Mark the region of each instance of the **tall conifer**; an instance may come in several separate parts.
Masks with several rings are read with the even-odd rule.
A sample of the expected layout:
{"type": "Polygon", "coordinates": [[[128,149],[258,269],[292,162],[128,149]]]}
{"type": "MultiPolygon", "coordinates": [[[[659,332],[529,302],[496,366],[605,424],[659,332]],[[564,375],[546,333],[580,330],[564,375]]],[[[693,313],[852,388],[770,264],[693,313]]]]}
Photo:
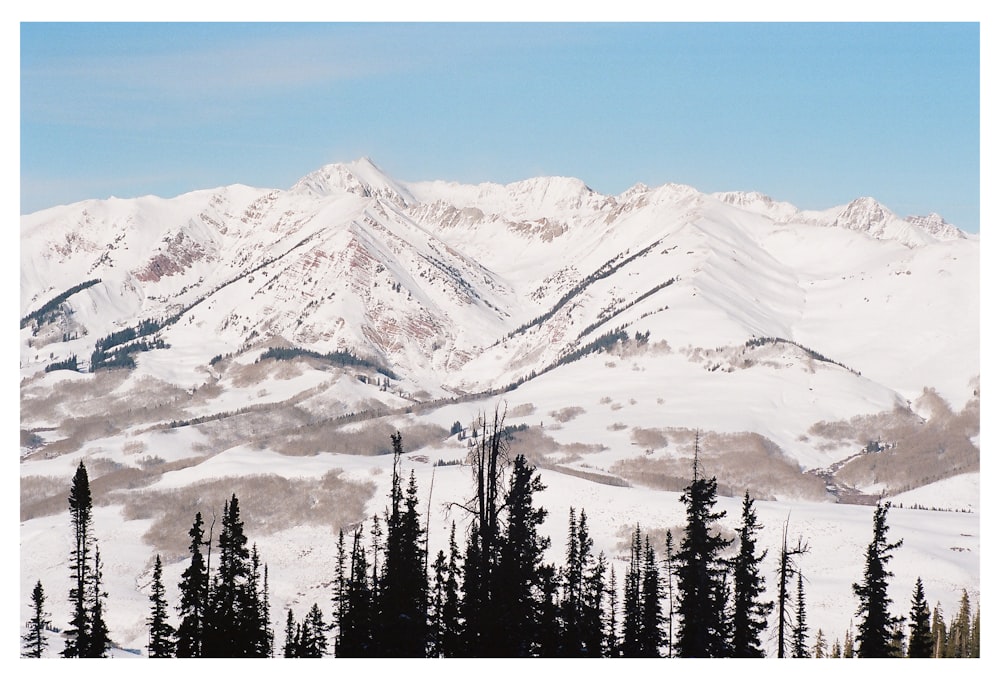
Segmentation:
{"type": "Polygon", "coordinates": [[[23,657],[40,658],[47,647],[48,641],[44,631],[52,624],[49,616],[44,607],[45,597],[41,581],[38,580],[32,591],[31,598],[32,615],[26,625],[26,633],[22,635],[22,641],[23,657]]]}
{"type": "Polygon", "coordinates": [[[201,513],[197,512],[192,526],[188,533],[191,539],[189,549],[191,556],[189,565],[182,574],[181,581],[178,587],[180,594],[180,603],[178,610],[180,621],[176,633],[176,656],[182,658],[194,658],[202,656],[202,644],[205,631],[205,618],[208,610],[209,586],[209,577],[206,563],[201,551],[204,540],[203,522],[201,513]]]}
{"type": "Polygon", "coordinates": [[[92,500],[87,470],[81,460],[74,475],[68,500],[73,534],[73,546],[70,556],[70,567],[72,579],[72,586],[69,593],[69,599],[72,606],[72,616],[69,626],[65,632],[65,646],[61,653],[63,657],[85,657],[90,646],[92,615],[88,601],[91,579],[90,555],[94,540],[92,532],[92,500]]]}
{"type": "Polygon", "coordinates": [[[873,523],[873,537],[866,552],[864,576],[862,582],[852,584],[853,591],[859,600],[857,613],[861,618],[858,628],[857,638],[858,642],[857,655],[862,658],[881,657],[889,657],[893,626],[899,619],[890,614],[889,607],[891,600],[888,595],[888,580],[893,574],[886,566],[892,556],[892,552],[902,544],[902,540],[890,543],[887,536],[888,528],[886,518],[889,505],[878,502],[875,508],[873,523]]]}
{"type": "Polygon", "coordinates": [[[151,608],[150,616],[147,621],[149,625],[149,645],[148,654],[150,658],[168,658],[175,655],[174,629],[168,621],[167,604],[165,596],[165,589],[162,579],[162,564],[159,553],[157,554],[153,570],[150,596],[151,608]]]}
{"type": "Polygon", "coordinates": [[[917,577],[911,601],[910,621],[909,625],[910,631],[908,649],[908,656],[912,658],[931,658],[934,651],[934,641],[932,636],[930,619],[931,615],[925,596],[921,578],[917,577]]]}
{"type": "Polygon", "coordinates": [[[744,496],[742,514],[742,524],[739,530],[739,550],[732,563],[733,577],[733,613],[732,622],[733,630],[732,655],[738,658],[759,658],[765,656],[761,645],[761,634],[766,629],[768,616],[773,608],[773,602],[763,600],[765,585],[760,569],[768,551],[756,552],[757,534],[762,527],[758,522],[752,501],[747,490],[744,496]]]}

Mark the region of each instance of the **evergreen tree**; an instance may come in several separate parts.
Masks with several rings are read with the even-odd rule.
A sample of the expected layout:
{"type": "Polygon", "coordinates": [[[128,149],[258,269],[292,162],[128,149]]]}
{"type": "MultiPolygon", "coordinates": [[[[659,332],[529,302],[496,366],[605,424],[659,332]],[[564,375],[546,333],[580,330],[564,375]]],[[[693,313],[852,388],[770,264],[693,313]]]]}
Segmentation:
{"type": "Polygon", "coordinates": [[[815,642],[813,648],[813,654],[814,658],[827,658],[827,643],[821,628],[817,630],[815,642]]]}
{"type": "Polygon", "coordinates": [[[108,595],[102,588],[103,571],[99,548],[95,541],[94,556],[94,564],[90,594],[91,628],[87,647],[81,651],[81,656],[92,658],[105,658],[111,646],[111,642],[104,616],[104,603],[108,595]]]}
{"type": "Polygon", "coordinates": [[[799,570],[797,581],[796,613],[795,624],[792,631],[792,658],[808,658],[809,652],[806,641],[808,628],[806,624],[806,609],[802,574],[799,570]]]}
{"type": "Polygon", "coordinates": [[[674,540],[672,532],[669,529],[666,533],[665,544],[665,567],[666,585],[665,590],[667,598],[667,615],[666,620],[667,624],[666,637],[667,657],[673,657],[673,642],[674,638],[673,629],[674,608],[675,600],[674,589],[673,585],[676,567],[675,562],[675,551],[674,540]]]}
{"type": "Polygon", "coordinates": [[[372,592],[368,575],[368,567],[365,549],[361,542],[361,527],[354,532],[350,563],[350,575],[347,579],[345,597],[342,603],[341,620],[336,647],[338,656],[345,657],[357,657],[373,655],[373,624],[374,612],[372,592]]]}
{"type": "Polygon", "coordinates": [[[167,620],[167,603],[165,597],[165,590],[162,579],[162,566],[160,555],[157,554],[153,571],[150,597],[151,605],[151,613],[148,620],[149,626],[149,643],[148,654],[150,658],[168,658],[174,656],[175,648],[174,637],[175,631],[167,620]]]}
{"type": "Polygon", "coordinates": [[[970,645],[969,656],[972,658],[980,658],[980,633],[981,629],[980,616],[981,603],[977,603],[977,609],[974,617],[972,621],[972,625],[970,635],[970,645]]]}
{"type": "Polygon", "coordinates": [[[342,624],[343,614],[346,603],[346,595],[348,576],[346,564],[347,559],[343,527],[338,531],[337,548],[337,555],[334,570],[334,593],[332,597],[333,609],[331,626],[337,631],[334,635],[334,649],[340,637],[339,631],[342,624]]]}
{"type": "Polygon", "coordinates": [[[298,646],[297,625],[292,611],[289,607],[287,611],[285,630],[285,643],[283,649],[283,656],[286,658],[298,658],[298,646]]]}
{"type": "Polygon", "coordinates": [[[696,434],[692,481],[680,498],[686,507],[685,535],[678,553],[677,583],[679,594],[678,612],[680,617],[677,645],[677,655],[683,657],[709,657],[718,655],[727,645],[722,636],[724,628],[724,611],[719,608],[722,595],[725,567],[721,553],[731,543],[716,532],[712,533],[711,526],[724,516],[725,512],[712,512],[716,501],[717,483],[716,478],[706,479],[698,474],[698,438],[696,434]]]}
{"type": "Polygon", "coordinates": [[[739,551],[732,563],[733,579],[733,638],[732,642],[733,656],[739,658],[760,658],[764,656],[760,637],[767,625],[767,618],[774,606],[772,601],[761,601],[765,590],[764,577],[759,571],[768,551],[756,554],[756,537],[762,526],[758,524],[753,504],[747,490],[744,497],[742,515],[742,525],[739,531],[739,551]]]}
{"type": "Polygon", "coordinates": [[[865,570],[862,582],[852,584],[853,591],[859,600],[858,614],[861,618],[858,629],[858,656],[863,658],[884,657],[889,655],[893,625],[899,620],[889,613],[888,579],[894,574],[886,568],[894,550],[902,544],[902,540],[891,543],[887,539],[888,527],[886,520],[889,505],[878,502],[875,509],[873,524],[873,538],[866,552],[865,570]]]}
{"type": "Polygon", "coordinates": [[[623,609],[622,632],[619,648],[621,657],[638,657],[641,653],[641,630],[642,620],[641,609],[642,605],[641,594],[641,535],[638,523],[631,537],[630,552],[630,560],[625,576],[623,599],[623,609]]]}
{"type": "Polygon", "coordinates": [[[412,471],[404,500],[401,484],[400,471],[402,448],[401,434],[397,432],[392,437],[394,459],[392,484],[390,493],[391,509],[387,519],[386,556],[378,609],[381,620],[381,634],[378,641],[380,655],[387,657],[422,657],[426,654],[427,634],[427,577],[422,538],[425,530],[421,528],[417,505],[418,501],[415,477],[412,471]]]}
{"type": "Polygon", "coordinates": [[[328,648],[326,633],[327,627],[323,619],[322,612],[317,603],[314,602],[302,623],[297,655],[301,658],[320,658],[326,655],[328,648]]]}
{"type": "Polygon", "coordinates": [[[542,594],[540,571],[544,552],[549,546],[549,539],[540,535],[538,530],[547,515],[545,508],[535,508],[534,495],[545,489],[534,466],[530,465],[523,455],[517,455],[514,462],[505,503],[507,514],[506,528],[499,541],[499,558],[494,574],[493,598],[495,619],[498,629],[504,632],[500,639],[491,641],[494,654],[506,657],[524,657],[537,654],[539,615],[542,594]]]}
{"type": "Polygon", "coordinates": [[[941,603],[937,602],[933,611],[932,616],[931,632],[934,646],[933,658],[945,658],[947,649],[947,633],[946,626],[941,609],[941,603]]]}
{"type": "MultiPolygon", "coordinates": [[[[592,657],[600,657],[606,654],[604,627],[605,615],[604,604],[605,584],[604,579],[608,568],[607,559],[602,551],[593,562],[585,576],[582,616],[583,643],[586,655],[592,657]]],[[[581,510],[581,519],[585,519],[585,515],[581,510]]]]}
{"type": "Polygon", "coordinates": [[[68,500],[74,541],[70,557],[70,566],[73,584],[69,593],[69,600],[72,606],[72,617],[65,633],[66,640],[61,655],[68,658],[86,656],[90,645],[92,614],[88,606],[88,593],[91,581],[90,553],[94,542],[92,531],[92,500],[88,475],[84,464],[80,462],[74,475],[68,500]]]}
{"type": "Polygon", "coordinates": [[[963,589],[958,611],[953,619],[948,631],[947,640],[947,650],[946,654],[948,658],[966,658],[970,657],[971,623],[971,608],[967,590],[963,589]]]}
{"type": "Polygon", "coordinates": [[[852,658],[855,656],[854,641],[854,637],[852,627],[849,626],[845,634],[845,638],[843,650],[843,658],[852,658]]]}
{"type": "Polygon", "coordinates": [[[539,569],[540,591],[540,601],[537,646],[537,657],[555,657],[561,653],[561,642],[559,612],[557,598],[557,594],[559,586],[555,567],[551,564],[544,564],[539,569]]]}
{"type": "Polygon", "coordinates": [[[209,577],[206,563],[200,549],[204,543],[203,520],[200,512],[197,512],[191,529],[188,534],[191,538],[190,548],[191,562],[183,573],[181,581],[178,587],[181,594],[180,604],[178,609],[180,620],[176,634],[176,656],[183,658],[202,657],[202,641],[205,630],[205,619],[209,603],[209,577]]]}
{"type": "Polygon", "coordinates": [[[617,602],[617,581],[613,564],[611,567],[610,582],[607,592],[609,602],[608,607],[607,627],[604,646],[606,656],[612,658],[616,658],[620,655],[618,633],[617,602]]]}
{"type": "Polygon", "coordinates": [[[40,580],[38,580],[32,591],[31,597],[32,617],[26,622],[27,632],[21,636],[22,642],[23,656],[30,658],[40,658],[47,647],[48,641],[44,632],[52,623],[44,608],[45,598],[44,591],[40,580]]]}
{"type": "Polygon", "coordinates": [[[778,578],[777,621],[778,625],[777,638],[777,655],[780,659],[785,657],[786,647],[786,631],[793,627],[791,610],[792,606],[790,587],[791,580],[796,572],[796,557],[808,552],[808,545],[803,543],[800,537],[794,547],[789,546],[787,537],[788,525],[787,518],[783,528],[781,549],[779,559],[778,578]]]}
{"type": "Polygon", "coordinates": [[[204,629],[202,652],[205,657],[247,657],[262,656],[259,637],[258,603],[254,575],[251,570],[250,555],[237,497],[234,493],[224,507],[221,530],[218,538],[219,564],[212,581],[211,594],[204,629]]]}
{"type": "Polygon", "coordinates": [[[447,573],[447,561],[443,549],[439,551],[432,565],[433,579],[430,589],[426,656],[430,658],[438,658],[443,656],[441,645],[443,637],[443,614],[447,573]]]}
{"type": "Polygon", "coordinates": [[[445,657],[455,657],[461,655],[462,645],[462,628],[460,608],[461,598],[460,584],[461,558],[455,534],[455,525],[453,521],[451,528],[449,543],[449,553],[445,583],[441,617],[441,638],[440,643],[441,655],[445,657]]]}
{"type": "Polygon", "coordinates": [[[662,594],[656,557],[647,535],[644,544],[644,558],[641,589],[641,601],[639,642],[639,656],[653,658],[660,656],[660,648],[664,641],[664,637],[662,628],[663,622],[661,603],[662,594]]]}
{"type": "Polygon", "coordinates": [[[934,651],[934,641],[932,635],[930,619],[931,615],[925,596],[921,578],[917,577],[911,602],[910,621],[909,625],[910,631],[908,650],[908,656],[912,658],[931,658],[934,651]]]}
{"type": "Polygon", "coordinates": [[[835,638],[832,644],[830,654],[830,658],[840,658],[843,656],[843,652],[840,640],[835,638]]]}

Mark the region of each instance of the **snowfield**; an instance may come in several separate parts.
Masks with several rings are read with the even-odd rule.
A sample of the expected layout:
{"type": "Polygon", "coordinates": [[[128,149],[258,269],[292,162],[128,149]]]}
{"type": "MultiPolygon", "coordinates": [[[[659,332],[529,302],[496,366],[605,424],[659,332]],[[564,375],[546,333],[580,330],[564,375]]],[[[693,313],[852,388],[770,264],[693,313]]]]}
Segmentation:
{"type": "Polygon", "coordinates": [[[155,555],[162,554],[168,599],[175,605],[188,529],[197,509],[210,521],[230,493],[238,493],[248,536],[269,566],[272,624],[280,647],[286,607],[300,618],[314,601],[329,614],[337,533],[384,510],[392,474],[389,433],[398,430],[425,504],[431,556],[447,545],[449,524],[466,529],[459,503],[470,493],[471,471],[463,463],[476,418],[499,407],[516,431],[510,449],[537,464],[547,488],[536,500],[548,510],[549,561],[563,563],[569,510],[586,511],[595,550],[606,553],[622,583],[630,531],[637,523],[661,545],[667,529],[679,539],[684,516],[679,493],[690,476],[695,432],[700,433],[702,473],[719,478],[723,530],[736,529],[744,488],[755,497],[771,597],[783,528],[810,546],[801,559],[810,634],[842,639],[857,614],[851,583],[860,580],[876,496],[889,499],[890,540],[904,540],[891,562],[893,612],[905,616],[916,577],[949,621],[965,588],[976,605],[981,591],[979,240],[934,215],[901,218],[868,197],[824,211],[805,211],[755,192],[704,194],[687,185],[635,186],[617,196],[602,196],[574,178],[536,178],[506,185],[397,181],[363,158],[318,169],[286,191],[233,185],[167,198],[93,200],[22,216],[20,286],[20,622],[28,619],[30,589],[41,578],[54,626],[67,625],[70,527],[65,500],[75,467],[84,460],[94,489],[96,533],[106,567],[107,618],[118,656],[145,655],[149,584],[155,555]],[[131,354],[134,368],[89,372],[96,342],[111,337],[113,348],[155,339],[161,346],[131,354]],[[119,339],[145,320],[156,328],[146,337],[119,339]],[[81,372],[44,369],[75,355],[81,372]],[[289,357],[261,359],[268,348],[285,348],[289,357]]]}

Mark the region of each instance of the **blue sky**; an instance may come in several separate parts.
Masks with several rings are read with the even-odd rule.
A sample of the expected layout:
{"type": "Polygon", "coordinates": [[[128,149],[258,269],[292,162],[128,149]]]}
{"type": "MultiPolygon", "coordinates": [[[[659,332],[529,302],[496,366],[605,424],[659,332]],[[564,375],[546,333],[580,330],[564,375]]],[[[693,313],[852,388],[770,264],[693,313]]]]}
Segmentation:
{"type": "Polygon", "coordinates": [[[980,100],[980,31],[977,23],[606,23],[234,24],[22,23],[20,33],[21,213],[88,198],[166,195],[234,183],[284,189],[320,165],[368,156],[398,180],[511,181],[542,175],[577,176],[599,192],[615,194],[635,184],[685,183],[702,191],[757,190],[805,209],[827,208],[872,195],[900,215],[936,213],[967,231],[979,232],[980,100]]]}

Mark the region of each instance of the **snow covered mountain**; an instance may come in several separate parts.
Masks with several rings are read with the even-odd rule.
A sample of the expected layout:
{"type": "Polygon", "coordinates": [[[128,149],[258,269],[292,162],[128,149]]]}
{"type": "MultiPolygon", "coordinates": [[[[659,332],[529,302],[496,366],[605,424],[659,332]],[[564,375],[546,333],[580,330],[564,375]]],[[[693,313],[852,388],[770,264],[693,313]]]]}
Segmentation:
{"type": "MultiPolygon", "coordinates": [[[[956,563],[953,546],[921,538],[904,576],[946,554],[952,565],[922,579],[948,605],[955,587],[978,588],[978,511],[979,429],[979,241],[936,216],[900,218],[870,197],[822,211],[804,211],[756,192],[705,194],[685,185],[635,186],[617,196],[600,195],[578,179],[549,177],[503,185],[397,181],[366,159],[321,167],[286,190],[230,186],[166,198],[90,200],[21,217],[21,384],[22,572],[58,579],[65,490],[77,461],[85,459],[106,499],[96,524],[130,546],[113,589],[133,607],[116,622],[124,645],[141,646],[142,593],[155,551],[165,554],[169,579],[180,573],[186,527],[173,534],[218,487],[242,484],[247,495],[340,493],[341,507],[290,517],[272,507],[258,528],[275,549],[295,550],[307,531],[358,521],[384,505],[384,458],[364,457],[388,450],[388,433],[399,427],[422,482],[436,474],[435,502],[462,491],[461,465],[434,468],[434,462],[461,461],[475,416],[504,402],[519,445],[545,472],[553,507],[584,505],[612,555],[622,527],[635,520],[668,528],[680,515],[653,507],[675,497],[689,477],[693,432],[701,432],[705,470],[733,497],[750,488],[779,524],[790,506],[810,518],[848,515],[861,532],[848,540],[864,544],[869,510],[850,506],[884,493],[907,505],[966,511],[933,513],[951,542],[964,541],[956,563]],[[253,491],[252,474],[279,486],[253,491]]],[[[303,571],[278,586],[277,601],[305,598],[309,572],[303,571]]],[[[831,596],[826,616],[845,626],[852,606],[831,596]]],[[[553,509],[553,544],[566,514],[553,509]]]]}

